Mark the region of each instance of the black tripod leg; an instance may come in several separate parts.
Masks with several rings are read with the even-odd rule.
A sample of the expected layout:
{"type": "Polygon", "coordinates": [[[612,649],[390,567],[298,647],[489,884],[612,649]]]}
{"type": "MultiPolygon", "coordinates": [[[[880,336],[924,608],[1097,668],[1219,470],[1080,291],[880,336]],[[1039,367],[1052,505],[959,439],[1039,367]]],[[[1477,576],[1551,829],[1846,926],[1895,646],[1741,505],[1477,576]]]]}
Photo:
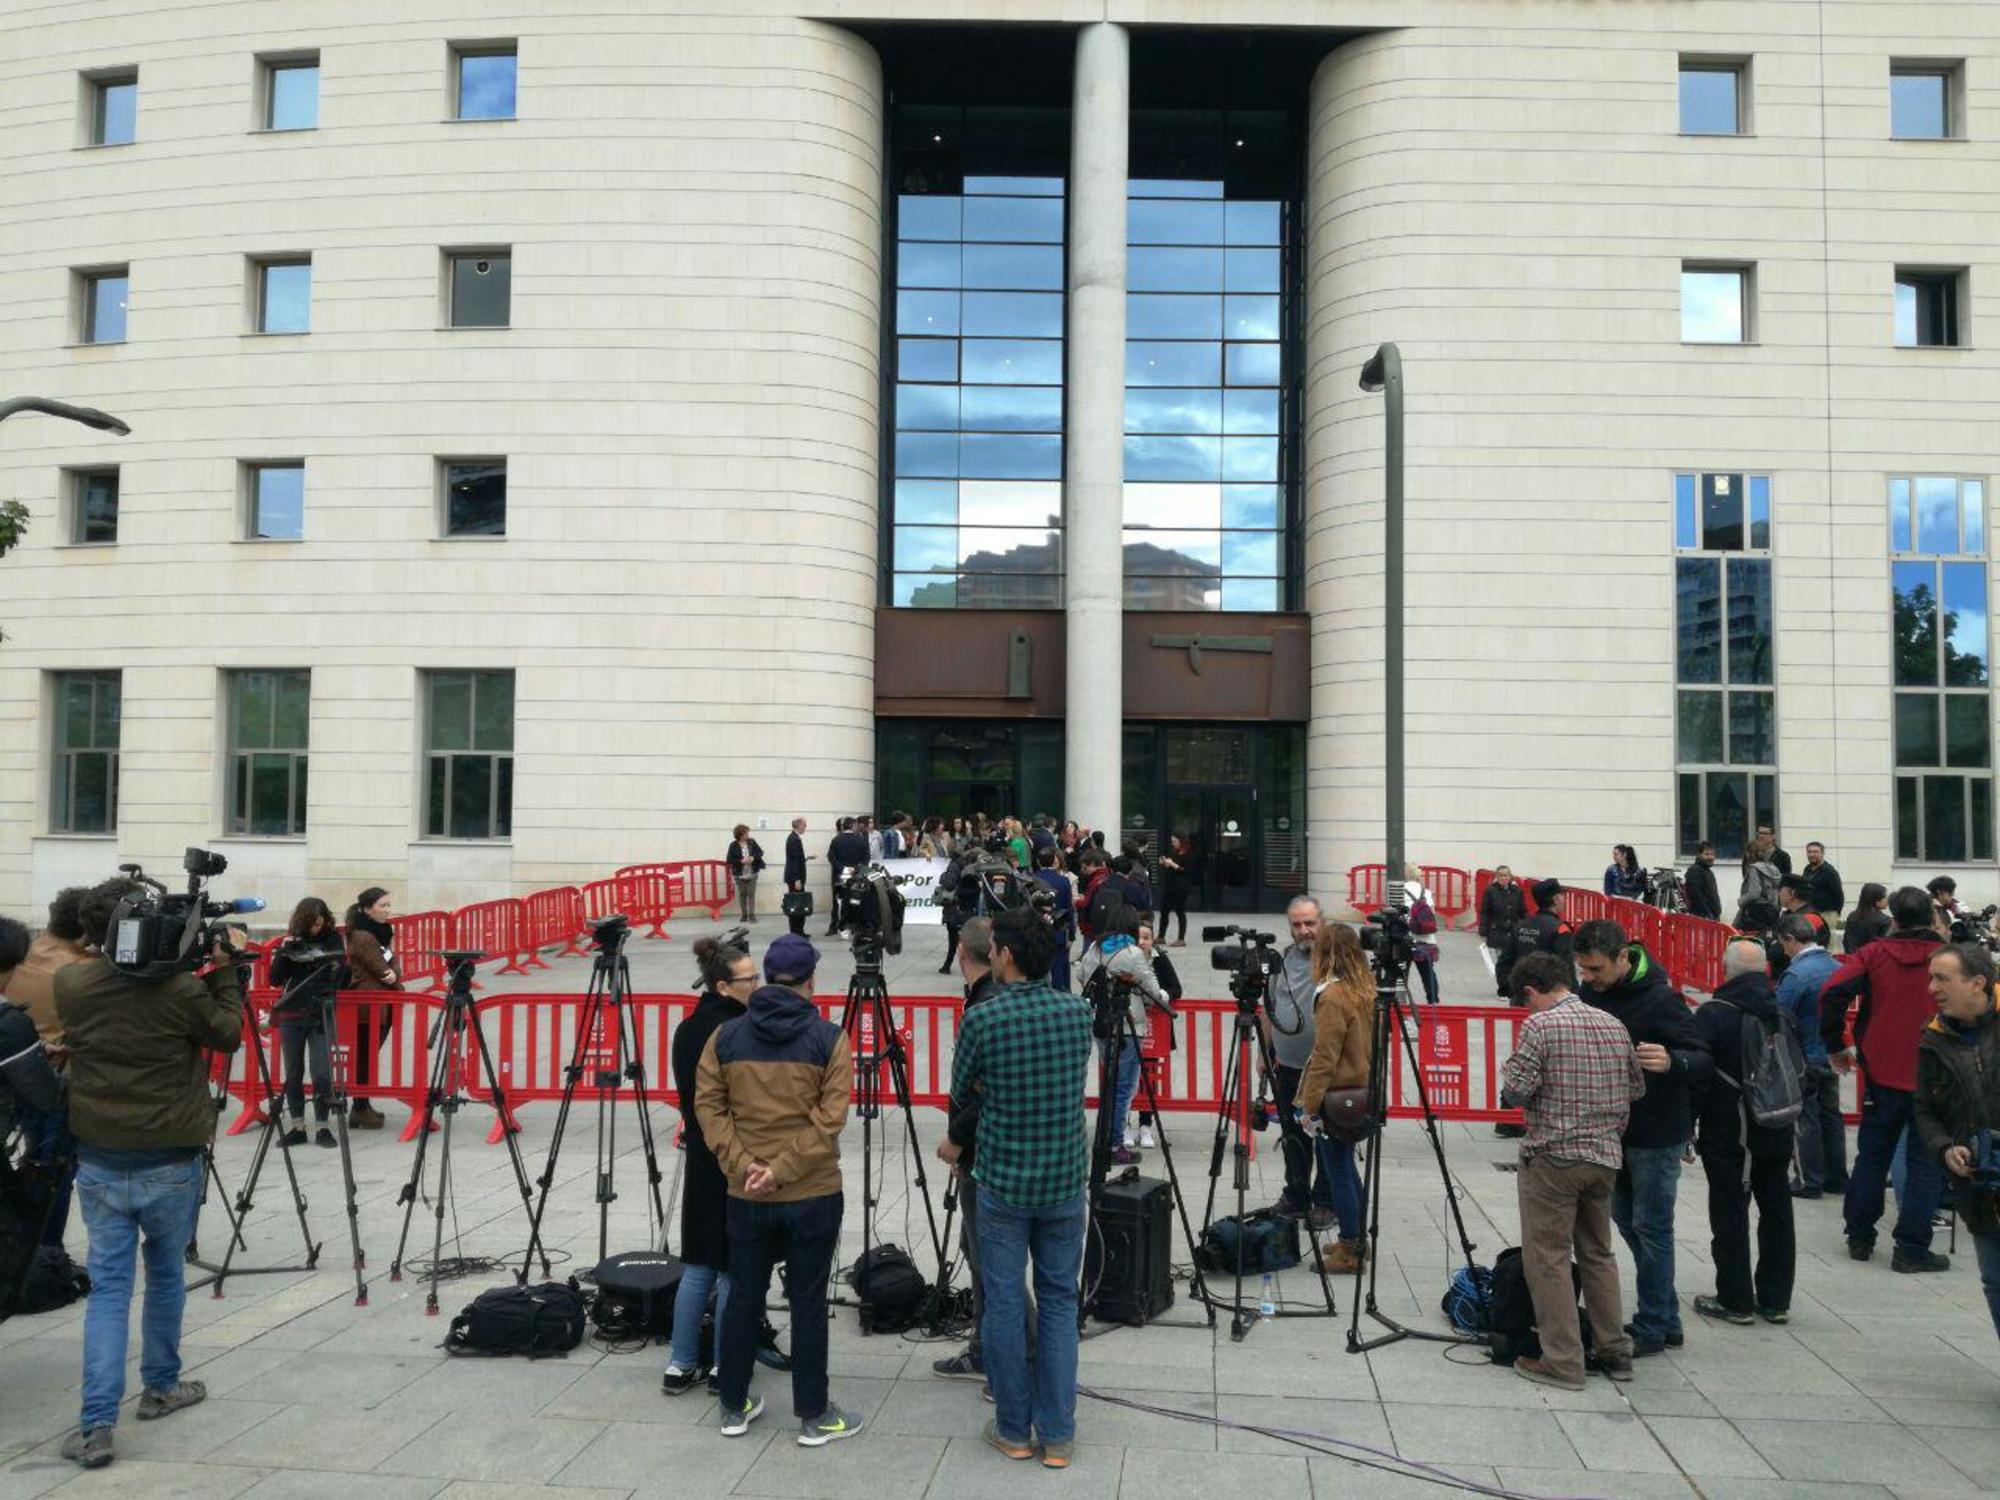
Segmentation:
{"type": "Polygon", "coordinates": [[[399,1193],[398,1202],[404,1209],[404,1218],[391,1268],[390,1281],[401,1282],[404,1253],[411,1229],[415,1205],[421,1195],[424,1169],[434,1120],[445,1097],[443,1091],[449,1068],[450,1049],[457,1044],[452,1036],[448,1009],[446,1017],[440,1019],[436,1035],[446,1044],[432,1060],[425,1102],[421,1115],[410,1177],[399,1193]]]}
{"type": "MultiPolygon", "coordinates": [[[[1145,1091],[1146,1109],[1158,1124],[1158,1150],[1191,1261],[1190,1294],[1203,1303],[1211,1327],[1215,1322],[1215,1308],[1208,1302],[1206,1283],[1198,1258],[1198,1243],[1189,1215],[1175,1164],[1152,1070],[1148,1069],[1142,1056],[1140,1064],[1140,1084],[1145,1091]]],[[[1132,1044],[1138,1045],[1137,1027],[1128,1014],[1127,1026],[1132,1044]]]]}
{"type": "MultiPolygon", "coordinates": [[[[313,1240],[307,1216],[307,1201],[299,1183],[291,1147],[280,1133],[279,1147],[306,1251],[305,1268],[316,1268],[321,1246],[313,1240]]],[[[269,1104],[270,1118],[275,1122],[279,1116],[280,1097],[274,1088],[267,1051],[261,1045],[256,1048],[257,1066],[269,1104]]]]}
{"type": "Polygon", "coordinates": [[[622,1047],[628,1060],[622,1072],[633,1085],[642,1153],[646,1166],[652,1209],[660,1241],[664,1246],[667,1226],[667,1206],[660,1193],[665,1174],[660,1167],[642,1050],[642,1038],[637,1017],[630,1002],[630,978],[629,963],[621,952],[614,979],[613,998],[618,1015],[622,1047]]]}
{"type": "MultiPolygon", "coordinates": [[[[532,1193],[502,1084],[477,1011],[468,999],[466,1010],[469,1027],[480,1057],[489,1100],[500,1122],[502,1139],[508,1153],[512,1170],[525,1212],[532,1212],[532,1193]]],[[[545,1279],[553,1267],[544,1245],[541,1249],[541,1262],[545,1279]]],[[[448,1156],[450,1123],[447,1119],[445,1144],[448,1156]]]]}
{"type": "Polygon", "coordinates": [[[450,1170],[453,1127],[459,1108],[458,1094],[462,1081],[463,1034],[466,1017],[471,1014],[471,1004],[448,1001],[450,1007],[446,1032],[444,1119],[440,1135],[439,1171],[434,1202],[434,1241],[426,1303],[426,1316],[437,1316],[440,1311],[438,1289],[442,1276],[442,1240],[447,1209],[451,1196],[450,1170]]]}
{"type": "Polygon", "coordinates": [[[905,1055],[900,1036],[893,1028],[893,1017],[887,1015],[887,998],[883,999],[884,1019],[891,1024],[888,1058],[895,1101],[904,1116],[908,1149],[913,1167],[914,1186],[923,1204],[934,1254],[942,1262],[944,1247],[929,1191],[927,1173],[915,1123],[905,1055]]]}
{"type": "Polygon", "coordinates": [[[536,1180],[540,1190],[531,1208],[529,1240],[516,1281],[525,1285],[536,1252],[542,1248],[541,1228],[577,1086],[582,1076],[582,1064],[587,1042],[594,1034],[600,1013],[602,968],[601,962],[594,970],[579,1019],[543,1172],[536,1180]]]}

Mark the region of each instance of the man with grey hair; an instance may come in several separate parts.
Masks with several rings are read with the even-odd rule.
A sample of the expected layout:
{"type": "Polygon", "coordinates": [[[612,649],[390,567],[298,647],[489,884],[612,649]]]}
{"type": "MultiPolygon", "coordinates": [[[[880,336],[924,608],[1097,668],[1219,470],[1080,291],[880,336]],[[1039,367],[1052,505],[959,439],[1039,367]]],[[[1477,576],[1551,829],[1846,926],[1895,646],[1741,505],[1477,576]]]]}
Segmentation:
{"type": "Polygon", "coordinates": [[[1315,989],[1312,971],[1312,948],[1323,918],[1320,902],[1304,893],[1291,900],[1286,911],[1292,942],[1283,952],[1281,966],[1271,979],[1262,1024],[1274,1060],[1273,1093],[1280,1126],[1286,1186],[1275,1208],[1292,1218],[1306,1218],[1314,1232],[1331,1228],[1336,1222],[1331,1179],[1319,1140],[1308,1136],[1294,1116],[1293,1099],[1313,1051],[1315,989]]]}
{"type": "Polygon", "coordinates": [[[1777,1007],[1761,942],[1741,938],[1726,945],[1723,982],[1694,1016],[1694,1026],[1716,1063],[1696,1092],[1696,1143],[1707,1180],[1716,1294],[1694,1298],[1694,1311],[1710,1319],[1742,1326],[1760,1317],[1773,1324],[1787,1322],[1795,1274],[1795,1234],[1788,1173],[1794,1145],[1792,1127],[1760,1125],[1749,1111],[1745,1094],[1744,1027],[1754,1019],[1774,1037],[1781,1037],[1792,1025],[1777,1007]],[[1749,1232],[1749,1207],[1754,1196],[1758,1211],[1757,1255],[1753,1276],[1749,1232]]]}

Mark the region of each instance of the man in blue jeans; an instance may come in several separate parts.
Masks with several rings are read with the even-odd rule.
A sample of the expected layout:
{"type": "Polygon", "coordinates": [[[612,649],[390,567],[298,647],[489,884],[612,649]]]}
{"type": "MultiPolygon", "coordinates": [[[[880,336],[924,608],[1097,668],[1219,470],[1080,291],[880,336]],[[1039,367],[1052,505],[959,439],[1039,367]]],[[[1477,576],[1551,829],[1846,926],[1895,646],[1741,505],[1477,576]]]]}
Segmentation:
{"type": "Polygon", "coordinates": [[[985,1426],[984,1439],[1012,1461],[1040,1457],[1046,1468],[1066,1469],[1072,1460],[1078,1350],[1077,1289],[1085,1232],[1090,1140],[1084,1104],[1092,1047],[1090,1010],[1081,997],[1049,988],[1046,978],[1058,938],[1050,926],[1030,911],[1003,913],[992,920],[991,965],[1000,986],[963,1020],[955,1043],[951,1095],[955,1099],[981,1098],[973,1173],[979,1196],[979,1246],[986,1289],[981,1341],[997,1416],[985,1426]],[[1024,1282],[1033,1265],[1037,1341],[1032,1359],[1027,1349],[1024,1282]]]}
{"type": "Polygon", "coordinates": [[[1686,1003],[1665,972],[1640,943],[1630,943],[1616,922],[1600,920],[1584,923],[1574,935],[1573,954],[1585,1000],[1621,1020],[1634,1044],[1634,1053],[1647,1078],[1645,1094],[1633,1104],[1623,1140],[1624,1163],[1613,1190],[1612,1218],[1636,1261],[1636,1310],[1627,1331],[1633,1338],[1633,1357],[1653,1355],[1684,1342],[1674,1278],[1674,1215],[1683,1148],[1693,1132],[1691,1089],[1699,1089],[1713,1072],[1713,1059],[1702,1043],[1686,1003]]]}
{"type": "MultiPolygon", "coordinates": [[[[121,971],[101,953],[59,971],[53,992],[69,1055],[70,1125],[78,1144],[77,1192],[88,1234],[88,1270],[92,1285],[84,1322],[82,1402],[79,1429],[63,1443],[62,1455],[88,1469],[113,1461],[113,1435],[123,1397],[136,1252],[143,1234],[146,1273],[140,1372],[144,1388],[135,1415],[142,1421],[163,1417],[205,1399],[203,1383],[181,1380],[179,1342],[185,1298],[185,1252],[195,1230],[204,1171],[202,1153],[213,1137],[216,1114],[207,1085],[206,1052],[233,1052],[241,1043],[242,998],[232,953],[219,941],[210,952],[213,966],[202,979],[183,968],[164,974],[121,971]]],[[[133,881],[118,879],[94,887],[80,907],[87,942],[107,933],[126,901],[142,891],[133,881]]]]}

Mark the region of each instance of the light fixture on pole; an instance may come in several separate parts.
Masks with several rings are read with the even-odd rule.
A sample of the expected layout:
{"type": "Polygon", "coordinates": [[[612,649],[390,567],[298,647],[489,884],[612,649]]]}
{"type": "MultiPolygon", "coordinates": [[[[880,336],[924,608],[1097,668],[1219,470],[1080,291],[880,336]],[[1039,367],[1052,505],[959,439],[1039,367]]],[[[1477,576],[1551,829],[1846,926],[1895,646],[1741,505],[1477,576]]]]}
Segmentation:
{"type": "Polygon", "coordinates": [[[123,420],[100,410],[40,397],[20,397],[0,401],[0,420],[25,412],[37,412],[77,422],[90,427],[111,432],[119,436],[129,435],[130,429],[123,420]]]}

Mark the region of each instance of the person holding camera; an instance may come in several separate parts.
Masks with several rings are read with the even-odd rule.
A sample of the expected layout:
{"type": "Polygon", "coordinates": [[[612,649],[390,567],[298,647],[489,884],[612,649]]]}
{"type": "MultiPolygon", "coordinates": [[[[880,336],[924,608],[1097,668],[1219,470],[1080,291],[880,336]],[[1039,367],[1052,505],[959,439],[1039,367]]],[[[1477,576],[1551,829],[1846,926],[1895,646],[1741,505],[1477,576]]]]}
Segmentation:
{"type": "Polygon", "coordinates": [[[1936,950],[1929,963],[1929,983],[1938,1008],[1919,1040],[1914,1126],[1924,1150],[1941,1162],[1950,1179],[1951,1202],[1973,1239],[1982,1285],[1996,1332],[2000,1335],[2000,1020],[1996,1020],[1994,960],[1981,944],[1955,944],[1936,950]]]}
{"type": "MultiPolygon", "coordinates": [[[[395,951],[395,933],[390,921],[394,902],[385,888],[371,886],[360,893],[347,913],[345,942],[352,989],[363,992],[400,993],[404,987],[395,951]]],[[[381,1129],[386,1121],[364,1092],[375,1078],[381,1045],[394,1031],[397,1007],[391,1000],[363,1004],[358,1008],[350,1074],[350,1129],[381,1129]]]]}
{"type": "Polygon", "coordinates": [[[286,937],[270,961],[270,981],[281,992],[272,1014],[280,1032],[285,1110],[290,1122],[282,1140],[285,1146],[305,1144],[304,1075],[310,1062],[317,1146],[332,1148],[338,1143],[328,1125],[335,1096],[327,1024],[330,997],[342,987],[347,971],[338,960],[341,940],[330,907],[318,897],[306,897],[297,904],[288,925],[286,937]]]}
{"type": "MultiPolygon", "coordinates": [[[[113,1460],[113,1433],[125,1388],[130,1306],[141,1235],[146,1272],[139,1421],[158,1419],[205,1399],[203,1383],[181,1380],[180,1335],[185,1296],[185,1254],[195,1228],[203,1182],[203,1149],[212,1142],[217,1115],[208,1080],[208,1052],[233,1053],[242,1042],[243,1002],[233,946],[218,935],[207,955],[213,964],[201,978],[184,970],[153,981],[119,971],[102,953],[61,970],[55,981],[56,1004],[69,1054],[70,1118],[79,1153],[77,1189],[89,1235],[88,1268],[92,1286],[84,1321],[80,1427],[63,1443],[62,1455],[86,1468],[100,1468],[113,1460]]],[[[144,898],[146,887],[118,877],[91,889],[79,913],[86,933],[106,935],[126,898],[144,898]]]]}
{"type": "Polygon", "coordinates": [[[1281,1135],[1285,1185],[1274,1209],[1287,1217],[1306,1219],[1314,1234],[1334,1227],[1337,1221],[1333,1190],[1323,1161],[1299,1123],[1293,1106],[1301,1076],[1311,1061],[1315,1042],[1314,1017],[1317,987],[1313,972],[1313,947],[1323,920],[1321,904],[1311,895],[1294,896],[1286,911],[1292,939],[1271,976],[1259,1024],[1273,1062],[1272,1093],[1281,1135]]]}

